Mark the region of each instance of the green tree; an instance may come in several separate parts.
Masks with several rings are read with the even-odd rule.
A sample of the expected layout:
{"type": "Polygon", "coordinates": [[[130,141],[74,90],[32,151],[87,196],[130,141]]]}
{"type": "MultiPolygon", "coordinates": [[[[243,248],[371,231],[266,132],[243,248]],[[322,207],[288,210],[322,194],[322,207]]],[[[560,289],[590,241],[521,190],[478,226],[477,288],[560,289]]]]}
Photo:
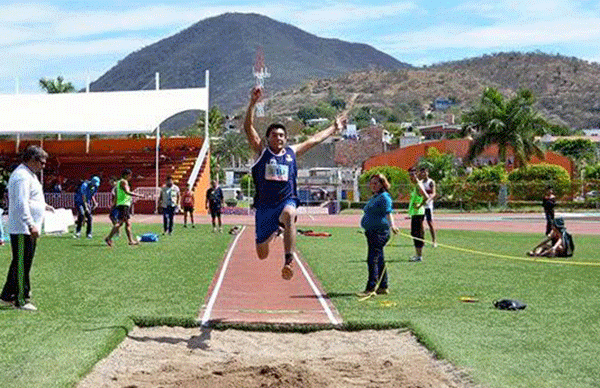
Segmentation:
{"type": "Polygon", "coordinates": [[[502,162],[506,162],[507,152],[510,148],[513,152],[517,166],[526,165],[533,155],[544,159],[544,153],[534,139],[537,134],[546,130],[548,124],[533,107],[535,100],[533,93],[525,89],[520,90],[515,97],[507,100],[499,91],[493,88],[485,88],[480,104],[463,115],[462,119],[463,125],[463,131],[475,131],[474,139],[470,146],[467,157],[467,161],[472,161],[485,150],[485,148],[494,144],[498,146],[499,157],[502,162]]]}
{"type": "Polygon", "coordinates": [[[245,135],[238,132],[231,131],[226,133],[221,137],[211,139],[211,149],[212,155],[214,155],[218,164],[222,166],[227,166],[236,167],[238,161],[244,163],[250,158],[252,154],[245,135]]]}
{"type": "Polygon", "coordinates": [[[245,196],[254,196],[255,192],[255,188],[253,180],[251,174],[245,174],[240,180],[240,186],[242,191],[245,196]]]}
{"type": "Polygon", "coordinates": [[[297,114],[298,118],[304,122],[308,121],[306,120],[314,119],[318,118],[318,114],[317,110],[313,107],[301,106],[303,107],[300,107],[297,114]]]}
{"type": "Polygon", "coordinates": [[[585,178],[588,179],[600,180],[600,163],[598,163],[594,165],[589,165],[585,167],[585,178]]]}
{"type": "Polygon", "coordinates": [[[367,200],[371,195],[369,188],[369,181],[373,175],[381,173],[387,178],[391,186],[389,192],[393,200],[397,199],[399,195],[406,195],[409,193],[410,183],[408,172],[400,168],[391,166],[377,166],[365,172],[359,177],[360,193],[361,200],[367,200]]]}
{"type": "Polygon", "coordinates": [[[592,163],[596,161],[596,147],[592,140],[580,138],[578,139],[559,139],[550,146],[551,150],[555,151],[565,156],[570,157],[579,162],[583,162],[592,163]]]}
{"type": "Polygon", "coordinates": [[[455,176],[458,174],[454,155],[450,153],[443,153],[434,147],[430,147],[427,151],[427,155],[420,159],[418,165],[420,167],[427,167],[429,171],[429,176],[437,182],[441,182],[444,179],[451,176],[455,176]]]}
{"type": "Polygon", "coordinates": [[[64,82],[64,78],[62,76],[58,76],[56,80],[51,79],[41,78],[39,81],[40,88],[50,94],[65,93],[70,93],[75,91],[75,88],[71,82],[64,82]]]}
{"type": "Polygon", "coordinates": [[[571,182],[569,174],[562,166],[552,165],[542,163],[540,164],[525,166],[512,171],[508,176],[510,183],[510,191],[514,199],[535,200],[541,200],[545,192],[545,188],[549,186],[553,187],[556,195],[559,198],[565,195],[571,188],[571,182]]]}
{"type": "MultiPolygon", "coordinates": [[[[223,131],[223,125],[225,117],[220,109],[216,104],[209,111],[209,124],[208,126],[209,136],[213,137],[217,137],[222,135],[223,131]]],[[[204,134],[205,118],[205,114],[200,114],[197,121],[196,126],[201,134],[204,134]]]]}

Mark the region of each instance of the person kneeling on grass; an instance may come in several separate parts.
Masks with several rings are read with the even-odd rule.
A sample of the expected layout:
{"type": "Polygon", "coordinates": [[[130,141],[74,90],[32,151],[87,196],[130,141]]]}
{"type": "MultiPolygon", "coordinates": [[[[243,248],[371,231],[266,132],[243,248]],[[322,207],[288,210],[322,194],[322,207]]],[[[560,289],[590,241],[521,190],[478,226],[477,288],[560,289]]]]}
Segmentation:
{"type": "Polygon", "coordinates": [[[572,256],[574,248],[571,235],[567,232],[562,218],[556,218],[551,226],[551,230],[547,237],[531,251],[527,252],[528,256],[537,257],[568,257],[572,256]]]}

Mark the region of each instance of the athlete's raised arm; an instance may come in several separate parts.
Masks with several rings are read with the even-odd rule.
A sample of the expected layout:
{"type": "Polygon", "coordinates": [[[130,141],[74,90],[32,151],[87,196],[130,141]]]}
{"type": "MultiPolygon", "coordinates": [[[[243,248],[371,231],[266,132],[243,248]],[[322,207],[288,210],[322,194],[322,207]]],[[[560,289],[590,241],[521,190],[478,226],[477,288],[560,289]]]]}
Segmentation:
{"type": "Polygon", "coordinates": [[[260,154],[262,152],[262,148],[261,139],[253,125],[254,119],[254,114],[255,106],[262,96],[262,89],[258,87],[254,87],[252,91],[248,108],[246,114],[244,124],[244,128],[247,138],[250,147],[254,150],[256,154],[260,154]]]}
{"type": "Polygon", "coordinates": [[[306,152],[311,148],[320,143],[329,137],[335,134],[343,129],[346,125],[347,118],[344,112],[335,118],[334,123],[325,129],[321,131],[316,133],[303,142],[292,146],[292,148],[296,154],[296,155],[300,156],[306,152]]]}

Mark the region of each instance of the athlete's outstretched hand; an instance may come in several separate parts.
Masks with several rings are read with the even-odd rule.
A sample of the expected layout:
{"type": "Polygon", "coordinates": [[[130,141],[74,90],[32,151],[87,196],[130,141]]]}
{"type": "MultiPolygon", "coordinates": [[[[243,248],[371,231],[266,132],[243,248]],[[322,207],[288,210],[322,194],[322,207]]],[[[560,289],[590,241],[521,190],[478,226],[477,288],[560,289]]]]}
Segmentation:
{"type": "Polygon", "coordinates": [[[257,86],[252,89],[250,101],[251,105],[253,105],[255,104],[262,98],[263,94],[263,89],[260,87],[257,86]]]}

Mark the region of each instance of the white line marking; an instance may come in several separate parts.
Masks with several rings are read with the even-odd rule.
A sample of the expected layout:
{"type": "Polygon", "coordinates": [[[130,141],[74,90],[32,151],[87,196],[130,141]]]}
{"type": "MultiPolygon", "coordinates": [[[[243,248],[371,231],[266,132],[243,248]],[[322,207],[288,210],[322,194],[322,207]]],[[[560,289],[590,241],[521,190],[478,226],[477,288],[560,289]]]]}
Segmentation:
{"type": "Polygon", "coordinates": [[[241,235],[242,235],[246,228],[244,225],[241,230],[237,235],[226,257],[222,268],[217,282],[210,297],[201,321],[201,326],[206,326],[207,322],[208,322],[218,294],[222,285],[224,277],[234,250],[241,235]]]}
{"type": "Polygon", "coordinates": [[[313,281],[302,263],[299,259],[295,253],[294,257],[299,266],[312,289],[314,293],[317,297],[321,305],[325,311],[330,321],[333,325],[337,325],[341,323],[335,318],[333,313],[317,287],[313,281]]]}

